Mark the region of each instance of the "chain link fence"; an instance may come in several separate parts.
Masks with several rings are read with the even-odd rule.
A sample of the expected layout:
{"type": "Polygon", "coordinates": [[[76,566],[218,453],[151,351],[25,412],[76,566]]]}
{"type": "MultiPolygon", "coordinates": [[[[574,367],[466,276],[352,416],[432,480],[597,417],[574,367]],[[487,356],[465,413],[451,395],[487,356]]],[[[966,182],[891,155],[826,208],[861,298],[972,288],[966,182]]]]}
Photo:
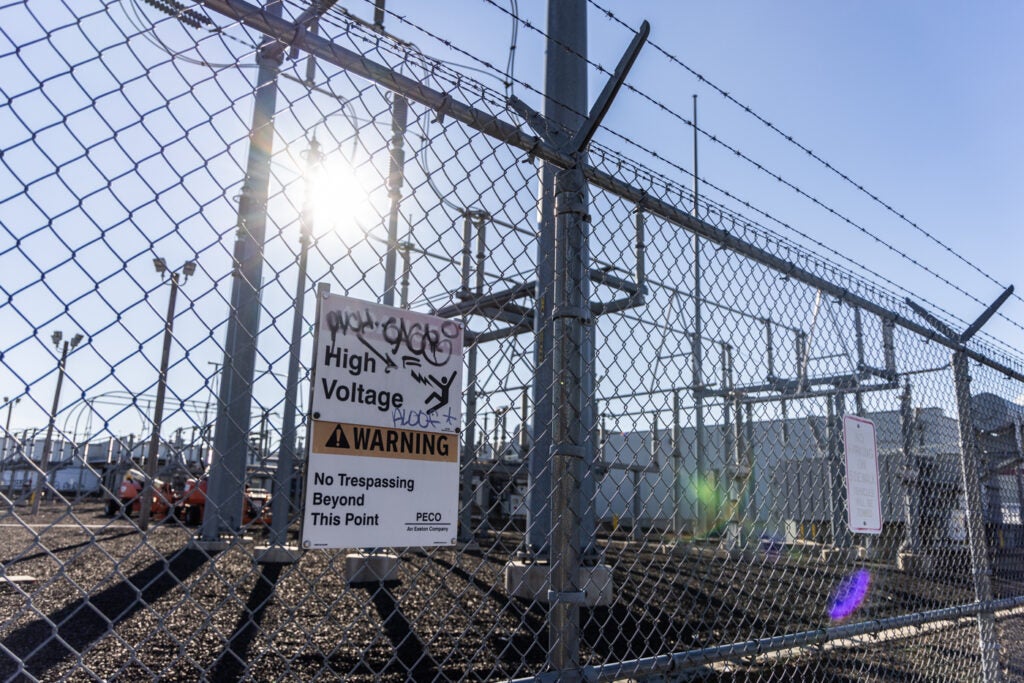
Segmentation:
{"type": "Polygon", "coordinates": [[[991,681],[1024,677],[1018,625],[1024,603],[1021,442],[1022,363],[913,302],[775,235],[742,213],[708,199],[600,144],[577,153],[537,136],[518,104],[345,12],[211,0],[200,5],[171,2],[4,3],[0,8],[0,158],[1,385],[6,396],[0,480],[4,591],[0,597],[0,672],[5,680],[345,680],[570,679],[991,681]],[[453,547],[402,547],[388,576],[354,580],[351,559],[378,557],[372,549],[299,551],[317,282],[349,297],[437,315],[465,324],[458,539],[453,547]],[[879,528],[869,533],[873,473],[848,470],[844,447],[857,424],[876,431],[879,528]]]}

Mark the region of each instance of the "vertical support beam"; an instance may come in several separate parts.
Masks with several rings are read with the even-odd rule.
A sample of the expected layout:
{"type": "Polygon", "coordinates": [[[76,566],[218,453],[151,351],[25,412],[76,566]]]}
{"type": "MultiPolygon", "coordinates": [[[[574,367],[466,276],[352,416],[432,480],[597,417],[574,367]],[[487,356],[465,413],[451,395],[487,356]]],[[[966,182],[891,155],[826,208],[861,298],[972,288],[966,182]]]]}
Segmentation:
{"type": "MultiPolygon", "coordinates": [[[[179,272],[172,272],[170,276],[170,291],[164,329],[161,360],[158,378],[156,399],[153,420],[153,429],[146,461],[146,470],[147,478],[143,489],[140,507],[139,528],[143,531],[147,530],[149,525],[156,478],[158,471],[159,445],[166,391],[169,356],[173,333],[173,322],[179,285],[179,272]]],[[[168,463],[170,460],[170,449],[168,449],[168,463]]],[[[169,506],[173,501],[165,501],[169,506]]]]}
{"type": "MultiPolygon", "coordinates": [[[[1018,510],[1020,510],[1020,515],[1024,515],[1024,465],[1019,461],[1014,465],[1016,483],[1018,498],[1018,510]]],[[[1022,434],[1022,422],[1020,417],[1014,417],[1014,429],[1015,443],[1017,450],[1016,454],[1018,458],[1024,457],[1024,434],[1022,434]]],[[[1022,542],[1018,536],[1017,544],[1018,548],[1022,542]]]]}
{"type": "Polygon", "coordinates": [[[408,104],[406,98],[396,93],[392,105],[392,137],[390,145],[390,156],[388,182],[388,188],[390,203],[388,222],[387,248],[385,260],[385,283],[383,295],[381,300],[384,305],[393,306],[395,297],[399,214],[402,195],[401,191],[404,183],[404,165],[405,161],[404,138],[407,125],[408,104]]]}
{"type": "Polygon", "coordinates": [[[726,409],[733,412],[731,447],[729,455],[730,471],[729,483],[731,514],[727,536],[728,549],[732,551],[740,551],[746,547],[747,536],[744,524],[744,498],[745,468],[743,462],[744,442],[743,411],[738,396],[732,395],[726,409]]]}
{"type": "MultiPolygon", "coordinates": [[[[67,357],[69,349],[69,341],[63,341],[61,356],[58,366],[58,374],[52,407],[50,411],[46,435],[40,462],[41,472],[32,497],[32,507],[31,514],[34,516],[38,514],[41,498],[48,485],[48,474],[49,462],[52,446],[52,440],[64,377],[67,357]]],[[[11,486],[13,491],[14,474],[12,470],[11,486]]],[[[31,473],[27,471],[26,478],[31,473]]]]}
{"type": "MultiPolygon", "coordinates": [[[[976,447],[970,401],[970,379],[967,353],[962,349],[954,352],[952,364],[957,407],[961,457],[961,470],[966,506],[965,514],[971,560],[972,576],[976,600],[983,602],[992,601],[991,571],[983,515],[984,495],[979,471],[981,467],[976,447]]],[[[979,613],[977,617],[983,681],[987,683],[994,683],[1002,680],[994,615],[990,609],[979,613]]]]}
{"type": "Polygon", "coordinates": [[[409,289],[411,270],[411,254],[412,244],[408,241],[400,245],[403,267],[400,294],[400,307],[404,309],[409,309],[409,289]]]}
{"type": "Polygon", "coordinates": [[[520,428],[519,445],[519,453],[520,457],[525,457],[529,447],[529,435],[527,429],[529,402],[529,390],[524,388],[521,398],[520,428]]]}
{"type": "Polygon", "coordinates": [[[756,530],[758,519],[757,479],[756,454],[754,443],[753,408],[753,404],[748,402],[746,406],[744,440],[744,455],[748,473],[745,494],[745,502],[743,519],[748,520],[751,529],[756,530]]]}
{"type": "Polygon", "coordinates": [[[682,487],[682,436],[681,413],[681,400],[680,393],[677,388],[673,393],[672,409],[673,413],[673,423],[671,435],[672,468],[673,480],[672,488],[673,502],[673,531],[677,536],[681,534],[683,530],[682,510],[681,510],[683,494],[682,487]]]}
{"type": "MultiPolygon", "coordinates": [[[[537,286],[535,311],[534,444],[529,456],[529,479],[527,533],[527,549],[539,558],[547,555],[552,522],[550,503],[552,484],[551,448],[554,410],[552,398],[555,389],[552,352],[554,337],[553,301],[555,278],[555,179],[557,168],[549,163],[541,163],[538,195],[537,286]]],[[[585,0],[548,0],[547,41],[545,58],[544,115],[553,128],[564,131],[578,131],[583,124],[587,107],[587,29],[585,0]]]]}
{"type": "MultiPolygon", "coordinates": [[[[201,533],[202,542],[216,545],[222,532],[236,534],[241,525],[247,449],[252,407],[252,393],[261,302],[263,251],[266,229],[266,210],[274,132],[277,91],[277,75],[282,59],[282,51],[274,49],[276,41],[268,37],[263,40],[257,54],[257,71],[255,99],[246,174],[240,199],[234,256],[234,269],[212,459],[207,501],[201,533]]],[[[276,18],[281,15],[282,3],[278,0],[266,3],[265,11],[276,18]]]]}
{"type": "MultiPolygon", "coordinates": [[[[465,420],[466,428],[463,434],[463,442],[460,484],[460,514],[458,534],[458,541],[466,543],[473,539],[472,521],[472,504],[473,500],[472,483],[473,472],[479,456],[477,438],[478,400],[477,385],[478,351],[475,341],[467,343],[467,368],[465,384],[465,420]]],[[[470,286],[473,267],[472,248],[473,224],[471,212],[467,210],[463,214],[463,241],[461,255],[461,283],[460,294],[468,298],[473,293],[470,286]]],[[[487,512],[485,508],[482,515],[486,520],[487,512]]]]}
{"type": "MultiPolygon", "coordinates": [[[[293,491],[295,453],[297,438],[298,411],[297,402],[302,334],[305,325],[304,316],[304,307],[307,285],[308,252],[312,241],[313,219],[313,172],[322,159],[319,143],[313,138],[306,159],[306,189],[303,208],[300,217],[300,250],[298,256],[298,271],[293,302],[293,314],[285,397],[282,418],[282,428],[272,501],[272,519],[268,545],[278,550],[287,544],[287,531],[292,517],[297,513],[298,505],[294,497],[299,491],[293,491]]],[[[277,552],[277,559],[293,560],[293,555],[277,552]]]]}
{"type": "Polygon", "coordinates": [[[894,334],[895,330],[895,323],[891,320],[882,320],[883,349],[884,367],[887,372],[895,375],[896,371],[895,348],[894,334]]]}
{"type": "Polygon", "coordinates": [[[809,348],[808,334],[802,331],[797,331],[795,334],[795,344],[797,379],[797,391],[802,392],[805,387],[807,364],[809,348]]]}
{"type": "Polygon", "coordinates": [[[909,379],[905,384],[900,403],[900,420],[902,447],[904,462],[904,483],[905,487],[904,506],[904,519],[906,526],[906,533],[903,551],[912,554],[920,553],[922,549],[921,536],[921,470],[918,456],[915,447],[915,418],[912,403],[911,385],[909,379]]]}
{"type": "Polygon", "coordinates": [[[846,403],[844,394],[839,392],[830,397],[826,397],[827,407],[827,442],[829,470],[829,476],[831,487],[831,524],[833,536],[833,545],[836,550],[845,551],[853,546],[853,538],[849,526],[846,511],[847,492],[845,466],[842,438],[842,426],[846,403]]]}
{"type": "MultiPolygon", "coordinates": [[[[721,385],[723,393],[722,414],[722,456],[719,461],[726,465],[722,473],[728,481],[730,500],[730,504],[733,504],[732,497],[734,483],[732,475],[727,471],[731,468],[727,464],[732,462],[733,452],[735,445],[735,434],[733,430],[733,407],[731,403],[732,399],[731,346],[725,343],[721,343],[721,359],[722,363],[721,376],[721,385]]],[[[716,526],[720,520],[712,519],[708,521],[708,528],[716,526]]],[[[725,519],[726,523],[731,525],[732,519],[725,519]]],[[[731,513],[728,510],[724,511],[731,516],[735,511],[731,513]]],[[[722,511],[716,511],[716,514],[722,515],[722,511]]]]}
{"type": "Polygon", "coordinates": [[[863,397],[863,393],[859,388],[861,380],[861,374],[865,366],[865,349],[863,329],[862,313],[860,307],[854,307],[854,313],[855,335],[856,357],[857,358],[855,372],[857,379],[858,388],[855,392],[855,406],[856,414],[863,417],[865,414],[865,409],[863,397]]]}
{"type": "MultiPolygon", "coordinates": [[[[693,254],[693,318],[694,332],[692,338],[692,377],[695,418],[695,473],[698,491],[707,485],[705,421],[703,354],[702,284],[701,251],[701,240],[695,233],[692,238],[693,254]]],[[[699,494],[695,499],[695,532],[702,534],[709,525],[707,521],[703,502],[699,494]]]]}
{"type": "MultiPolygon", "coordinates": [[[[478,406],[477,375],[478,351],[475,341],[468,343],[467,364],[465,386],[465,430],[463,434],[463,460],[461,464],[460,497],[461,502],[458,538],[459,542],[468,542],[473,539],[472,516],[473,491],[472,482],[473,473],[479,457],[476,431],[478,406]]],[[[487,509],[482,509],[482,516],[485,521],[488,515],[487,509]]],[[[487,478],[485,474],[483,486],[487,487],[487,478]]]]}

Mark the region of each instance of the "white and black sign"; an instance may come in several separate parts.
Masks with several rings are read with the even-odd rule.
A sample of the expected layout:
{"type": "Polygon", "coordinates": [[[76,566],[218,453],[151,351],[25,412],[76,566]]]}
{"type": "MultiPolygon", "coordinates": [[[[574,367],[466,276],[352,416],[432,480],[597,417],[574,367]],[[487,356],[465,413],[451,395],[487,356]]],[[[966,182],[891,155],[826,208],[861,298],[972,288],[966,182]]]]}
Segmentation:
{"type": "Polygon", "coordinates": [[[847,414],[843,420],[843,429],[845,450],[848,514],[848,520],[851,531],[857,533],[880,534],[882,526],[881,501],[875,424],[869,420],[847,414]]]}
{"type": "Polygon", "coordinates": [[[303,521],[303,545],[307,548],[389,547],[449,545],[455,542],[458,508],[459,436],[452,434],[314,421],[312,430],[303,521]]]}
{"type": "Polygon", "coordinates": [[[398,547],[454,544],[457,533],[463,343],[462,324],[433,316],[329,294],[319,301],[317,342],[315,351],[311,424],[301,540],[306,549],[325,548],[398,547]]]}
{"type": "Polygon", "coordinates": [[[312,408],[316,420],[451,433],[458,429],[461,421],[461,405],[463,330],[460,322],[340,296],[332,295],[321,301],[312,408]]]}

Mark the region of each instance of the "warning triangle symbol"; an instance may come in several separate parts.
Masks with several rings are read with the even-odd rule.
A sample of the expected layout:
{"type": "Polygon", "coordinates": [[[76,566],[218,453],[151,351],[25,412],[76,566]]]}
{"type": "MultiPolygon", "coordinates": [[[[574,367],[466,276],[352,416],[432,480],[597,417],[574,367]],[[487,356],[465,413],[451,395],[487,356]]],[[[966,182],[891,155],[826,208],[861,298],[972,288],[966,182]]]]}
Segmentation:
{"type": "Polygon", "coordinates": [[[336,424],[335,428],[331,435],[328,438],[325,446],[329,448],[339,448],[350,449],[351,447],[341,424],[336,424]]]}

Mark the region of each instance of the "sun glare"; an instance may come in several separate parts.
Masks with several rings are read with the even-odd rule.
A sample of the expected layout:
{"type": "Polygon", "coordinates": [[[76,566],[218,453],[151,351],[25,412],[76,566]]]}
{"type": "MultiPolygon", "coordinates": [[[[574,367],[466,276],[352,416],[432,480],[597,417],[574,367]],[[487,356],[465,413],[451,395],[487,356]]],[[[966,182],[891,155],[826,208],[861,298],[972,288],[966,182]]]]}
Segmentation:
{"type": "Polygon", "coordinates": [[[314,231],[321,232],[331,230],[346,233],[364,232],[371,229],[375,223],[379,221],[379,215],[371,198],[371,186],[367,179],[363,177],[344,159],[325,159],[312,171],[310,179],[311,185],[309,197],[311,202],[314,231]]]}

